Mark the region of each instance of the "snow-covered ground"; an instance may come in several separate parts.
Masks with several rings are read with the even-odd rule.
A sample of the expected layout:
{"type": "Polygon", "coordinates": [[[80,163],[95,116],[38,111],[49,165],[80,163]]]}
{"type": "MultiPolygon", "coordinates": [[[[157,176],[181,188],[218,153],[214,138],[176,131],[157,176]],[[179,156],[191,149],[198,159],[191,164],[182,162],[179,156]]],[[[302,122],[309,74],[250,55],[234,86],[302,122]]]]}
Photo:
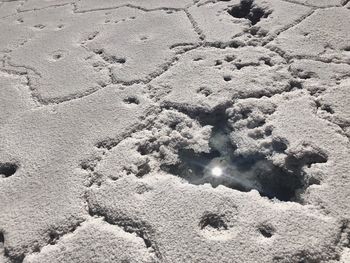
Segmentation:
{"type": "Polygon", "coordinates": [[[9,0],[0,0],[0,263],[157,262],[284,263],[350,263],[350,2],[345,0],[9,0]]]}

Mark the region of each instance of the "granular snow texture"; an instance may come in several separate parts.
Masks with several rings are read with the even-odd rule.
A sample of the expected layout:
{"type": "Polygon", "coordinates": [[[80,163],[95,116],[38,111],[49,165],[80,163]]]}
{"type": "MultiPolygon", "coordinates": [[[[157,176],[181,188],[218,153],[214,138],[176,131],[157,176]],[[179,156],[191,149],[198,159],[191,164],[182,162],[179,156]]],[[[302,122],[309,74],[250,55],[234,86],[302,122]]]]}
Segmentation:
{"type": "Polygon", "coordinates": [[[212,263],[350,263],[350,1],[344,0],[0,0],[0,263],[137,263],[212,263]]]}

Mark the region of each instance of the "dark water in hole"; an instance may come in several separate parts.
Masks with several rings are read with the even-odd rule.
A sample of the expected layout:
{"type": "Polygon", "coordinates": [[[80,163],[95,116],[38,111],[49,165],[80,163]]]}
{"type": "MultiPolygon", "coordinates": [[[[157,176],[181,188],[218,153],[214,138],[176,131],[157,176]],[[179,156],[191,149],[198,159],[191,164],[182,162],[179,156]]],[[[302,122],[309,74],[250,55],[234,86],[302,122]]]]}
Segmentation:
{"type": "Polygon", "coordinates": [[[274,165],[262,155],[257,154],[246,157],[233,155],[235,150],[230,141],[229,136],[224,126],[213,130],[210,142],[211,151],[208,153],[195,153],[191,150],[179,150],[180,163],[176,165],[165,167],[165,170],[186,180],[190,183],[197,185],[209,183],[214,187],[221,185],[234,189],[245,192],[255,189],[262,195],[271,198],[276,198],[282,201],[289,201],[294,199],[296,189],[303,188],[303,180],[300,174],[287,171],[274,165]],[[217,177],[212,174],[213,167],[221,167],[223,174],[217,177]]]}

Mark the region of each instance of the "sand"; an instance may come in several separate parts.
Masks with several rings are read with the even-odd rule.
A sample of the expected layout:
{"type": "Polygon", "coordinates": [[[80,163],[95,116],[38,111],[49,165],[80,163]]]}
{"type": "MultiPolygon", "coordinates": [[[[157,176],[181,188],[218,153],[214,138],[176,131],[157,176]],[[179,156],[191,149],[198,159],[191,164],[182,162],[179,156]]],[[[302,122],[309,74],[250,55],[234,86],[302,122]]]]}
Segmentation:
{"type": "Polygon", "coordinates": [[[42,0],[0,0],[0,263],[148,262],[297,263],[349,263],[350,258],[350,2],[344,0],[42,0]]]}

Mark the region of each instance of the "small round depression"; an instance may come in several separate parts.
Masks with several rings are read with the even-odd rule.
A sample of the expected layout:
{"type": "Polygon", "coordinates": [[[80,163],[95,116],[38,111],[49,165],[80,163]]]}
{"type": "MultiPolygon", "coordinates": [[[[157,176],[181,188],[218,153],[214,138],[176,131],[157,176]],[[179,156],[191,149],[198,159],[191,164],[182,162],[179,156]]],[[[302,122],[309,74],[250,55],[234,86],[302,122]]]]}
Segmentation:
{"type": "Polygon", "coordinates": [[[61,50],[58,50],[51,53],[51,60],[54,61],[58,61],[64,58],[65,54],[65,52],[61,50]]]}
{"type": "Polygon", "coordinates": [[[54,57],[53,58],[56,60],[58,60],[62,58],[63,57],[62,54],[56,54],[52,56],[54,57]]]}
{"type": "Polygon", "coordinates": [[[232,80],[232,77],[227,75],[226,74],[223,78],[226,82],[227,80],[227,82],[232,80]]]}
{"type": "Polygon", "coordinates": [[[204,215],[199,223],[200,229],[203,230],[207,228],[209,228],[219,230],[227,230],[228,228],[228,227],[222,216],[214,213],[209,213],[204,215]]]}
{"type": "Polygon", "coordinates": [[[14,163],[0,163],[0,177],[4,178],[12,176],[17,171],[18,167],[18,165],[14,163]]]}
{"type": "Polygon", "coordinates": [[[266,238],[271,238],[273,235],[275,231],[273,227],[267,225],[263,225],[258,228],[258,229],[261,235],[266,238]]]}

